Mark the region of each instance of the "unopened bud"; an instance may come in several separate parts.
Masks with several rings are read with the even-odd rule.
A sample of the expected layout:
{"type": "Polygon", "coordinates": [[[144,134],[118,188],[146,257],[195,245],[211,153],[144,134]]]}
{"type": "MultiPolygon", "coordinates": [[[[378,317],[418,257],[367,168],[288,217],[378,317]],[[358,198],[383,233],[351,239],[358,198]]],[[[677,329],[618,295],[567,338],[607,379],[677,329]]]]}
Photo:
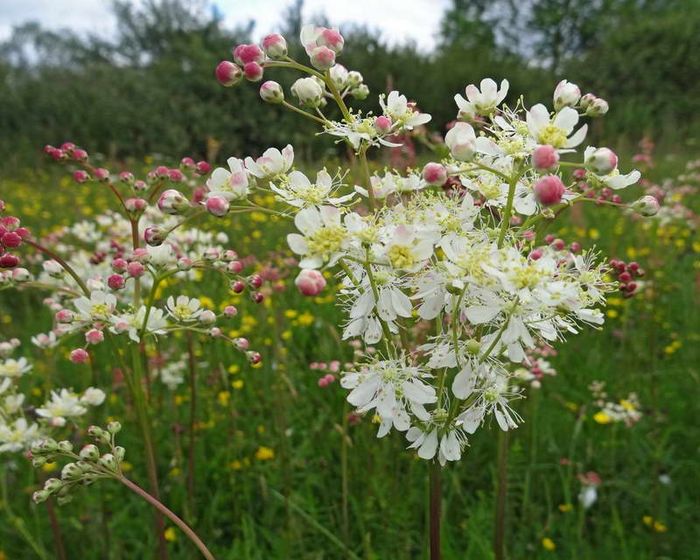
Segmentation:
{"type": "Polygon", "coordinates": [[[261,85],[259,93],[262,100],[268,103],[277,104],[284,102],[284,92],[281,85],[277,82],[273,81],[266,81],[261,85]]]}

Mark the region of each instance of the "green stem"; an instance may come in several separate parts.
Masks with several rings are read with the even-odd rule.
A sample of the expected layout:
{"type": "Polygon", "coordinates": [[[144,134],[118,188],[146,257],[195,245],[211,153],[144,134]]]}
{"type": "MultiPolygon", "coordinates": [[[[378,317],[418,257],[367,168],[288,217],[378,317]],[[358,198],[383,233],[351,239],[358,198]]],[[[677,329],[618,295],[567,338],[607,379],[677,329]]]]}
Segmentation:
{"type": "MultiPolygon", "coordinates": [[[[132,375],[129,385],[130,386],[143,439],[150,490],[152,495],[158,500],[160,495],[155,452],[152,438],[150,420],[142,384],[144,372],[138,344],[131,344],[132,366],[132,375]]],[[[165,527],[164,520],[161,514],[157,512],[154,519],[159,547],[159,557],[163,560],[167,560],[168,556],[164,533],[165,527]]]]}
{"type": "Polygon", "coordinates": [[[76,282],[84,294],[89,297],[90,296],[90,292],[86,285],[80,277],[70,265],[56,253],[34,241],[29,239],[23,240],[29,245],[35,248],[52,259],[59,263],[59,264],[76,282]]]}
{"type": "Polygon", "coordinates": [[[368,194],[368,204],[371,211],[374,211],[375,207],[375,196],[372,185],[371,180],[371,175],[370,171],[367,157],[366,153],[368,148],[366,146],[360,149],[359,156],[360,163],[364,174],[364,179],[366,183],[366,187],[368,194]]]}
{"type": "Polygon", "coordinates": [[[286,108],[301,115],[314,121],[319,123],[324,126],[328,122],[323,119],[294,106],[286,101],[282,101],[282,105],[286,108]]]}
{"type": "Polygon", "coordinates": [[[430,560],[441,560],[441,544],[440,540],[441,532],[441,467],[438,461],[434,460],[429,463],[430,504],[430,560]]]}
{"type": "Polygon", "coordinates": [[[204,558],[208,560],[215,560],[215,558],[203,542],[193,530],[179,517],[155,497],[151,495],[130,480],[121,475],[116,477],[118,481],[152,505],[159,513],[161,520],[163,515],[167,516],[195,545],[199,550],[204,558]]]}
{"type": "Polygon", "coordinates": [[[507,489],[507,467],[508,445],[508,432],[499,430],[498,447],[497,497],[496,504],[496,510],[494,534],[494,550],[495,560],[505,560],[505,531],[506,511],[507,489]]]}

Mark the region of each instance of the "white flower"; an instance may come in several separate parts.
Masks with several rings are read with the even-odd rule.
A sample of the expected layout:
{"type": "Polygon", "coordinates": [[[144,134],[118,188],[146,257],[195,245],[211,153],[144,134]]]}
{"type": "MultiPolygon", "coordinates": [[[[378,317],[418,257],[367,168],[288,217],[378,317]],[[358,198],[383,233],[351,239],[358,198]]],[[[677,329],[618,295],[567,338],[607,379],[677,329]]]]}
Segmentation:
{"type": "Polygon", "coordinates": [[[564,107],[550,120],[550,113],[543,104],[536,104],[527,112],[526,119],[530,134],[537,143],[550,145],[556,148],[573,148],[579,145],[585,138],[588,126],[584,125],[574,133],[573,131],[579,120],[579,113],[570,107],[564,107]]]}
{"type": "Polygon", "coordinates": [[[99,290],[95,290],[90,293],[90,298],[82,296],[74,300],[74,305],[78,312],[79,319],[89,322],[96,321],[104,321],[108,320],[114,311],[117,303],[116,297],[112,294],[99,290]]]}
{"type": "Polygon", "coordinates": [[[335,198],[330,196],[333,190],[333,179],[324,168],[317,173],[316,182],[312,184],[310,180],[302,173],[298,171],[292,171],[285,180],[280,182],[279,186],[271,182],[270,187],[277,195],[279,199],[293,207],[302,208],[327,204],[334,206],[339,206],[351,200],[356,195],[353,193],[335,198]]]}
{"type": "Polygon", "coordinates": [[[7,359],[0,363],[0,377],[14,378],[18,378],[27,373],[33,368],[24,357],[21,357],[17,360],[11,358],[7,359]]]}
{"type": "Polygon", "coordinates": [[[307,105],[313,107],[317,107],[323,98],[324,90],[323,86],[314,77],[309,77],[305,78],[301,78],[296,80],[291,87],[291,92],[298,100],[301,105],[307,105]]]}
{"type": "MultiPolygon", "coordinates": [[[[135,342],[140,342],[140,333],[160,335],[165,334],[168,324],[164,316],[164,311],[158,308],[152,307],[147,317],[146,316],[147,308],[142,305],[136,313],[127,313],[112,318],[112,326],[110,330],[117,335],[128,331],[129,338],[135,342]]],[[[183,314],[186,315],[191,307],[187,307],[183,314]]],[[[174,304],[173,309],[177,308],[177,303],[174,304]]]]}
{"type": "Polygon", "coordinates": [[[325,263],[334,264],[341,255],[348,239],[348,233],[341,223],[341,211],[331,206],[322,206],[321,208],[311,207],[302,209],[295,217],[294,223],[302,235],[294,233],[287,236],[289,246],[293,252],[303,257],[299,264],[300,268],[309,268],[314,269],[319,268],[325,263]]]}
{"type": "Polygon", "coordinates": [[[25,418],[21,417],[15,420],[13,424],[0,424],[0,453],[5,452],[19,452],[32,446],[30,445],[40,437],[38,425],[35,423],[29,424],[25,418]]]}
{"type": "Polygon", "coordinates": [[[166,308],[168,312],[176,321],[183,322],[192,322],[197,320],[202,312],[200,300],[194,298],[190,298],[184,295],[180,295],[176,298],[170,296],[166,303],[166,308]]]}
{"type": "Polygon", "coordinates": [[[490,78],[484,78],[480,84],[480,90],[475,85],[471,84],[467,86],[465,91],[468,101],[458,93],[454,98],[459,110],[459,118],[467,120],[471,120],[477,115],[487,116],[493,113],[496,108],[506,97],[509,89],[509,85],[508,81],[504,79],[501,83],[499,88],[494,80],[490,78]]]}
{"type": "Polygon", "coordinates": [[[431,120],[431,115],[418,112],[409,105],[406,97],[397,91],[391,91],[385,100],[384,96],[380,96],[379,101],[385,115],[391,118],[392,122],[397,123],[403,128],[410,130],[417,126],[425,124],[431,120]]]}
{"type": "Polygon", "coordinates": [[[292,166],[294,158],[294,153],[291,145],[288,145],[281,151],[275,148],[270,148],[265,151],[262,156],[254,160],[250,157],[245,158],[245,167],[250,174],[260,179],[272,178],[278,175],[288,172],[292,166]]]}
{"type": "Polygon", "coordinates": [[[427,232],[422,232],[412,226],[398,225],[389,229],[388,238],[379,251],[379,258],[389,263],[394,269],[415,272],[423,266],[426,260],[432,256],[434,242],[438,240],[427,232]]]}
{"type": "Polygon", "coordinates": [[[589,509],[597,500],[597,489],[595,485],[584,485],[581,490],[578,496],[579,501],[584,509],[589,509]]]}
{"type": "Polygon", "coordinates": [[[173,247],[170,243],[163,243],[162,245],[156,246],[148,246],[146,247],[149,257],[149,263],[158,267],[164,267],[176,264],[177,260],[177,256],[173,247]]]}
{"type": "Polygon", "coordinates": [[[82,397],[80,398],[80,402],[91,406],[97,406],[101,405],[104,401],[106,397],[105,392],[95,387],[90,387],[84,391],[82,397]]]}
{"type": "Polygon", "coordinates": [[[55,347],[58,343],[57,337],[55,332],[51,331],[48,334],[41,333],[31,337],[31,340],[34,345],[40,348],[46,349],[55,347]]]}
{"type": "Polygon", "coordinates": [[[212,173],[206,184],[209,190],[207,197],[219,196],[224,198],[229,201],[246,198],[249,193],[249,185],[248,174],[243,165],[243,161],[234,157],[230,157],[227,161],[229,169],[221,168],[216,168],[212,173]]]}
{"type": "Polygon", "coordinates": [[[494,415],[501,430],[506,431],[517,428],[518,424],[522,422],[522,418],[509,406],[508,401],[509,397],[518,396],[508,391],[508,381],[505,376],[498,374],[483,387],[473,391],[479,395],[472,405],[457,417],[457,423],[468,433],[473,433],[483,421],[486,414],[490,413],[494,415]]]}
{"type": "Polygon", "coordinates": [[[419,457],[425,460],[431,460],[437,453],[439,462],[443,466],[449,461],[458,461],[461,457],[462,448],[466,445],[466,437],[460,428],[449,429],[445,434],[440,437],[438,428],[434,428],[426,431],[414,426],[409,429],[406,434],[406,438],[410,442],[409,449],[417,449],[417,453],[419,457]]]}
{"type": "Polygon", "coordinates": [[[368,364],[359,371],[346,373],[342,376],[341,385],[347,389],[352,389],[346,400],[362,413],[375,409],[381,420],[378,437],[382,437],[388,433],[392,426],[401,431],[407,431],[411,425],[409,412],[419,419],[427,420],[431,417],[423,405],[435,403],[437,399],[435,389],[423,381],[431,376],[417,366],[412,366],[403,358],[395,360],[381,360],[368,364]]]}
{"type": "Polygon", "coordinates": [[[557,111],[564,107],[575,107],[581,98],[581,93],[580,89],[577,85],[566,80],[561,80],[556,87],[553,96],[554,107],[557,111]]]}
{"type": "Polygon", "coordinates": [[[445,142],[449,149],[452,156],[459,161],[470,161],[474,156],[476,149],[476,137],[473,127],[467,123],[458,122],[449,130],[445,136],[445,142]]]}
{"type": "Polygon", "coordinates": [[[39,417],[47,419],[48,423],[52,426],[59,427],[65,426],[67,418],[81,416],[88,410],[83,405],[78,395],[66,389],[61,389],[60,392],[52,391],[50,400],[45,403],[43,407],[37,409],[36,413],[39,417]]]}

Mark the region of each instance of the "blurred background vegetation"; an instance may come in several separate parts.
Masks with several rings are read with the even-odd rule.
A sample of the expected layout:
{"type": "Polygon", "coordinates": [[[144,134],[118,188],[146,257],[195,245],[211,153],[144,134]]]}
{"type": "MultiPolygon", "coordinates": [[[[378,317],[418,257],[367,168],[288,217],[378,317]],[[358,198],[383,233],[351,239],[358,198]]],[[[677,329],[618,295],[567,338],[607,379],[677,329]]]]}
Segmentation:
{"type": "MultiPolygon", "coordinates": [[[[255,22],[243,21],[234,29],[223,28],[220,17],[207,0],[149,0],[138,5],[116,0],[117,33],[111,37],[44,30],[34,22],[15,27],[10,38],[0,45],[0,114],[2,165],[17,168],[36,163],[38,150],[46,143],[68,139],[112,157],[155,154],[208,156],[257,153],[269,145],[291,143],[309,159],[323,157],[329,143],[316,140],[293,115],[266,106],[257,98],[257,87],[222,88],[212,77],[218,60],[229,58],[232,45],[250,40],[255,22]]],[[[435,51],[423,52],[409,41],[397,46],[382,41],[380,27],[342,27],[347,45],[340,62],[362,72],[374,95],[395,87],[420,103],[422,109],[434,115],[435,130],[441,130],[457,114],[452,95],[485,76],[510,79],[509,104],[525,93],[529,104],[549,99],[557,81],[564,77],[609,100],[612,109],[608,118],[596,123],[592,140],[603,137],[623,150],[644,135],[653,136],[663,151],[685,153],[695,150],[700,123],[700,0],[453,0],[444,15],[435,51]]],[[[280,11],[279,29],[289,40],[292,53],[300,51],[297,39],[301,24],[302,0],[296,0],[280,11]]],[[[265,77],[291,85],[280,72],[268,71],[265,77]]],[[[376,109],[376,95],[358,106],[365,110],[376,109]]],[[[330,3],[327,23],[334,23],[330,3]]]]}

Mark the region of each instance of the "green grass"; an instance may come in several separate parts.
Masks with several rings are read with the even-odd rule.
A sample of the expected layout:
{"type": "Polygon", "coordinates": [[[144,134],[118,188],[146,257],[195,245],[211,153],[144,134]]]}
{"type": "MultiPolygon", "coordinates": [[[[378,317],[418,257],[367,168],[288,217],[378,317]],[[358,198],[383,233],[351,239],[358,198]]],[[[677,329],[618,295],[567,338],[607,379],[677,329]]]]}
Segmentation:
{"type": "MultiPolygon", "coordinates": [[[[507,545],[510,559],[641,560],[662,559],[685,560],[698,556],[693,536],[700,520],[697,478],[698,404],[697,400],[700,326],[697,310],[698,240],[684,227],[664,231],[593,206],[560,230],[563,237],[620,257],[634,256],[648,272],[648,285],[634,298],[609,307],[617,312],[602,332],[589,331],[572,337],[552,361],[559,373],[517,404],[527,423],[511,435],[508,481],[507,545]],[[597,424],[588,385],[594,380],[605,381],[611,399],[623,399],[632,391],[639,395],[644,417],[635,426],[597,424]],[[595,470],[602,479],[597,502],[586,511],[578,504],[579,474],[595,470]],[[556,544],[553,552],[542,546],[544,537],[556,544]],[[668,485],[659,481],[662,474],[670,476],[668,485]]],[[[190,522],[218,559],[427,559],[427,464],[405,450],[406,442],[398,433],[378,441],[370,417],[353,426],[344,421],[349,410],[338,382],[322,390],[309,362],[352,359],[351,349],[338,341],[333,328],[340,316],[330,303],[318,304],[299,297],[285,268],[287,290],[273,295],[270,307],[241,302],[241,315],[255,317],[246,334],[265,357],[262,368],[251,368],[239,355],[214,344],[197,345],[198,423],[195,451],[196,475],[194,511],[188,506],[185,477],[188,450],[189,394],[185,383],[174,394],[157,382],[152,385],[152,406],[163,501],[190,522]],[[255,459],[261,445],[275,451],[273,460],[255,459]],[[285,312],[313,314],[307,325],[285,312]],[[230,365],[238,365],[240,373],[228,374],[230,365]],[[243,380],[240,390],[230,383],[243,380]]],[[[91,421],[119,418],[125,426],[120,438],[133,469],[127,475],[144,486],[146,481],[143,453],[126,387],[114,383],[114,357],[101,348],[95,370],[71,365],[65,358],[66,347],[47,353],[32,347],[28,336],[51,328],[51,315],[41,304],[41,293],[0,292],[0,338],[20,337],[36,368],[26,381],[42,391],[51,386],[85,387],[96,379],[111,395],[91,421]]],[[[152,557],[155,547],[149,506],[117,484],[105,481],[81,491],[72,503],[56,508],[68,558],[127,560],[152,557]]],[[[490,424],[473,436],[462,461],[444,469],[444,559],[490,559],[493,527],[497,426],[490,424]]],[[[29,498],[40,477],[21,456],[0,457],[0,476],[4,491],[0,513],[0,549],[8,560],[37,558],[24,533],[51,559],[55,547],[45,505],[34,506],[29,498]]],[[[84,209],[103,205],[104,194],[66,184],[56,186],[55,176],[45,174],[5,184],[12,211],[29,208],[26,222],[45,231],[84,209]]],[[[234,247],[261,255],[284,246],[284,226],[267,222],[251,225],[237,218],[214,224],[230,231],[234,247]]],[[[207,279],[182,288],[183,293],[206,295],[217,303],[229,297],[225,284],[207,279]]],[[[169,545],[172,559],[196,559],[196,551],[181,533],[169,545]]]]}

